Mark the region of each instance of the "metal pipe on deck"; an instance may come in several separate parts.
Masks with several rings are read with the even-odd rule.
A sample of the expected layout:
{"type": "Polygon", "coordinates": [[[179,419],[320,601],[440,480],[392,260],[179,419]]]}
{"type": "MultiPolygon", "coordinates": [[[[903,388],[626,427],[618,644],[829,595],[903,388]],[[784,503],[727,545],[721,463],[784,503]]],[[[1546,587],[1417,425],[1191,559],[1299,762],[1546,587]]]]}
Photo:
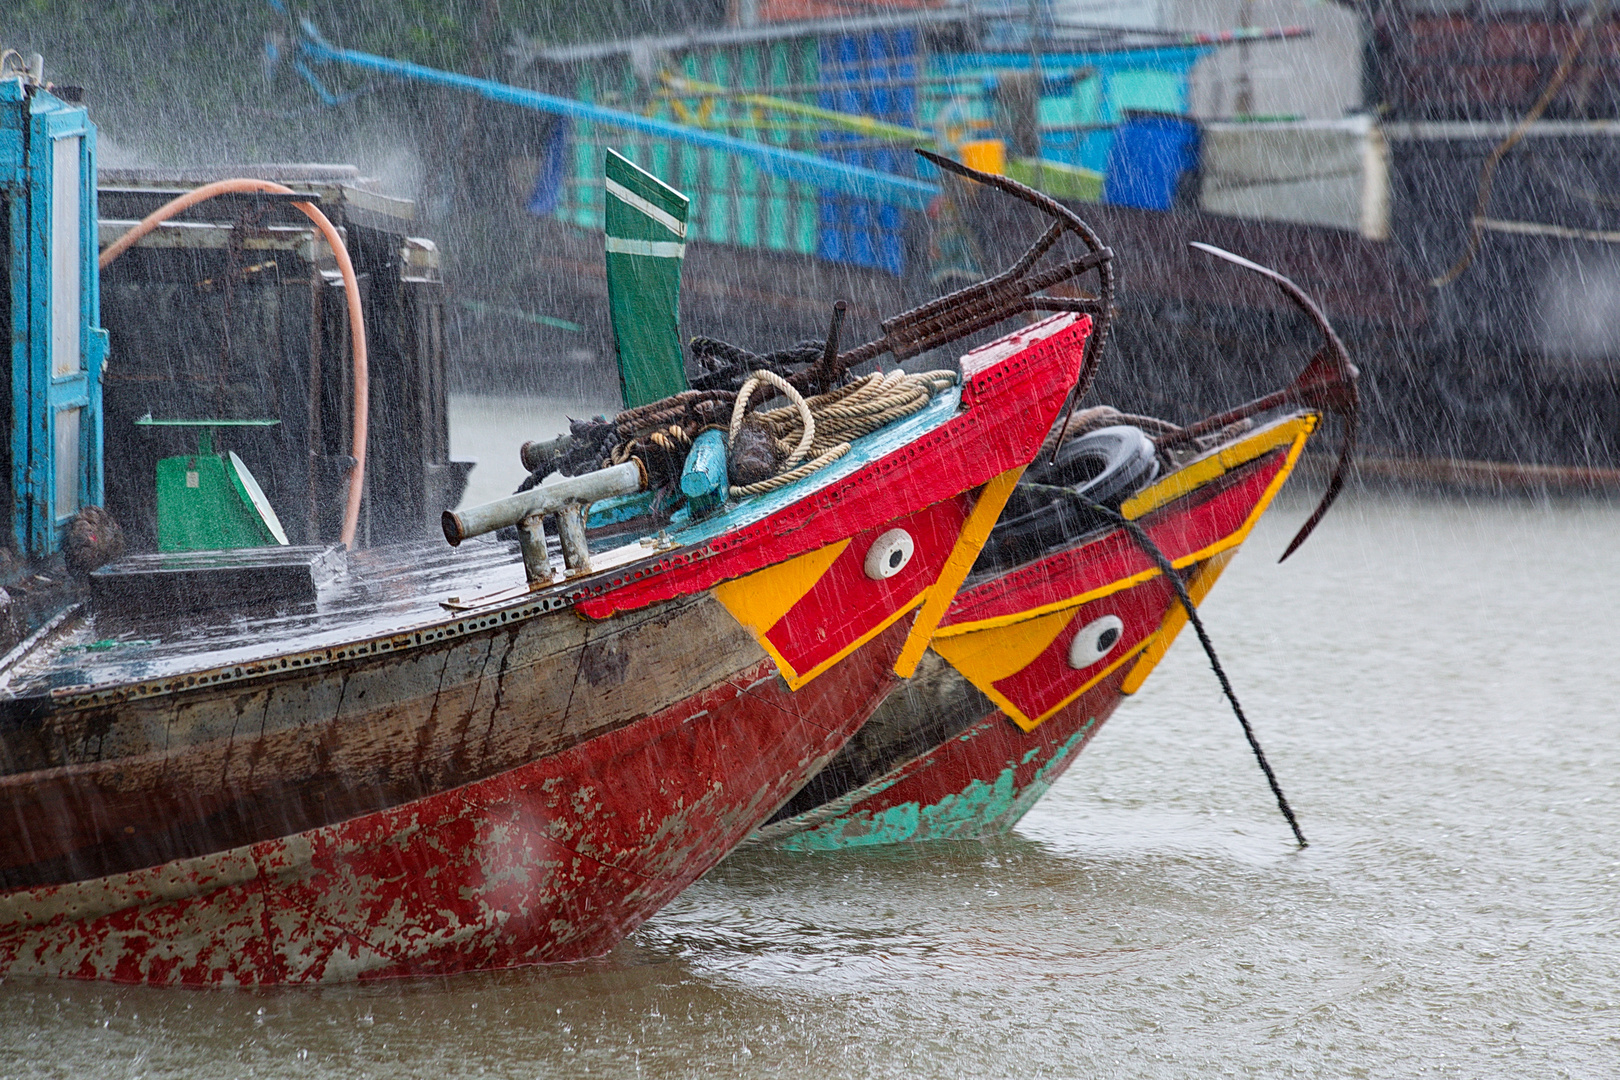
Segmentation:
{"type": "Polygon", "coordinates": [[[641,465],[632,460],[609,468],[539,486],[502,499],[459,511],[445,511],[441,519],[445,537],[452,546],[458,546],[463,540],[518,524],[527,517],[557,514],[614,496],[632,494],[643,489],[645,479],[641,465]]]}

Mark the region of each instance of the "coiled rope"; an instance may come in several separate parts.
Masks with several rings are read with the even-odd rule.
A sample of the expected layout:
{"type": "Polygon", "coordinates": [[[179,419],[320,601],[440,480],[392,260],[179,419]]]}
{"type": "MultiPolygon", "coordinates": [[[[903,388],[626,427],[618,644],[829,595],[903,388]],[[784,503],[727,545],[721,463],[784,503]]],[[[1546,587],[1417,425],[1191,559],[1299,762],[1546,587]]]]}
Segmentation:
{"type": "Polygon", "coordinates": [[[729,427],[728,446],[735,447],[751,399],[760,385],[769,385],[789,398],[789,406],[756,413],[785,457],[786,471],[759,482],[731,488],[735,496],[759,495],[800,480],[849,453],[851,441],[923,409],[936,393],[956,383],[956,373],[944,369],[911,375],[899,370],[873,373],[830,392],[806,399],[777,373],[763,369],[754,372],[738,392],[729,427]]]}
{"type": "Polygon", "coordinates": [[[762,385],[770,385],[787,396],[801,421],[802,434],[785,463],[790,467],[796,465],[810,449],[815,436],[814,414],[801,394],[781,376],[767,369],[762,369],[753,373],[740,389],[733,407],[728,437],[728,446],[734,446],[740,433],[747,408],[755,391],[762,385]]]}
{"type": "Polygon", "coordinates": [[[1124,529],[1153,561],[1171,585],[1195,632],[1226,697],[1242,728],[1253,753],[1267,780],[1279,808],[1289,825],[1300,848],[1308,847],[1308,843],[1274,772],[1238,700],[1182,578],[1170,561],[1148,535],[1141,525],[1110,508],[1094,502],[1071,489],[1071,497],[1099,515],[1124,529]]]}

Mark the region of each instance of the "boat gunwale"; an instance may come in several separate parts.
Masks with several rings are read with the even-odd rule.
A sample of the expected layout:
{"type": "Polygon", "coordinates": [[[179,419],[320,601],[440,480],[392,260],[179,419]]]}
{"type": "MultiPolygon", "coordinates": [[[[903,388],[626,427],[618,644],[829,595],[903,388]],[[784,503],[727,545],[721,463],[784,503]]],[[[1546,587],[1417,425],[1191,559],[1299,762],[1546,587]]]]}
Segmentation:
{"type": "MultiPolygon", "coordinates": [[[[1135,518],[1147,523],[1197,508],[1278,456],[1285,456],[1280,477],[1275,477],[1241,522],[1209,547],[1174,560],[1177,568],[1198,565],[1239,548],[1291,474],[1301,451],[1321,421],[1315,410],[1296,410],[1211,448],[1141,490],[1151,494],[1163,483],[1173,493],[1135,518]],[[1184,471],[1196,465],[1205,473],[1187,484],[1184,471]],[[1292,428],[1290,439],[1263,438],[1292,428]],[[1208,472],[1211,459],[1223,466],[1218,471],[1208,472]]],[[[987,694],[937,652],[929,651],[943,669],[984,698],[994,710],[920,751],[890,762],[886,768],[825,802],[788,817],[763,823],[738,847],[776,847],[781,841],[847,815],[862,803],[907,780],[952,741],[967,741],[987,725],[1001,721],[1031,737],[1053,716],[1112,683],[1121,688],[1164,629],[1161,625],[1129,652],[1027,728],[1009,715],[1004,703],[987,694]]],[[[1060,602],[999,617],[941,626],[935,637],[967,634],[1082,606],[1149,582],[1161,573],[1155,566],[1150,572],[1121,578],[1060,602]]],[[[964,599],[994,600],[993,586],[1005,583],[1007,576],[1032,571],[1063,555],[1097,543],[1120,530],[1113,526],[1098,526],[1009,569],[994,572],[958,594],[951,611],[964,599]]],[[[1087,738],[1100,727],[1095,718],[1087,726],[1087,738]]],[[[1127,694],[1121,690],[1109,713],[1127,694]]]]}
{"type": "MultiPolygon", "coordinates": [[[[1218,495],[1223,489],[1220,482],[1245,466],[1274,454],[1291,454],[1295,459],[1320,422],[1320,413],[1307,409],[1289,413],[1192,458],[1131,497],[1124,505],[1124,516],[1148,526],[1218,495]]],[[[1155,565],[1135,575],[1101,584],[1093,590],[1035,608],[975,618],[967,617],[974,607],[990,604],[1018,588],[1024,576],[1047,576],[1054,560],[1072,558],[1075,552],[1116,533],[1118,528],[1104,525],[1087,531],[1062,545],[1054,545],[1036,557],[1012,567],[989,571],[956,595],[935,637],[950,637],[1026,620],[1088,603],[1161,574],[1155,565]]],[[[1234,531],[1209,547],[1172,558],[1172,565],[1180,570],[1242,543],[1269,505],[1274,492],[1269,492],[1234,531]]],[[[1291,461],[1282,480],[1293,474],[1291,461]]]]}
{"type": "MultiPolygon", "coordinates": [[[[855,441],[866,453],[853,453],[797,483],[741,502],[729,512],[731,529],[718,532],[713,518],[678,531],[697,542],[608,566],[590,575],[501,598],[457,619],[431,622],[417,628],[311,649],[280,652],[263,658],[212,666],[147,680],[123,680],[53,686],[39,693],[16,694],[11,684],[18,665],[47,647],[49,640],[79,626],[87,615],[66,619],[0,676],[0,707],[37,704],[54,711],[103,707],[286,674],[305,672],[407,651],[493,630],[572,608],[583,618],[596,619],[606,616],[581,610],[583,603],[604,600],[619,590],[738,549],[736,543],[723,543],[726,532],[757,529],[774,517],[859,478],[870,468],[885,474],[894,465],[886,460],[915,444],[926,443],[941,430],[1001,395],[1008,378],[1028,377],[1032,354],[1073,327],[1090,336],[1090,319],[1058,316],[1008,334],[1024,339],[1017,351],[963,371],[956,385],[939,392],[925,409],[855,441]],[[1047,328],[1047,334],[1030,341],[1036,327],[1047,328]]],[[[602,561],[642,545],[640,540],[597,556],[602,561]]],[[[619,611],[661,602],[642,599],[619,611]]],[[[734,577],[744,576],[754,568],[739,567],[734,577]]]]}

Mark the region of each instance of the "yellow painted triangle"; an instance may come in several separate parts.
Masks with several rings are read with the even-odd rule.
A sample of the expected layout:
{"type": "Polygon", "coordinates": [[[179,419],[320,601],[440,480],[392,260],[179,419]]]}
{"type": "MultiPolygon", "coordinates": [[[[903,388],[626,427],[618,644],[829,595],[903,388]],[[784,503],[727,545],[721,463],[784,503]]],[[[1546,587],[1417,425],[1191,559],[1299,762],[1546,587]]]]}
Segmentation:
{"type": "Polygon", "coordinates": [[[852,541],[846,539],[809,553],[714,587],[713,594],[739,622],[759,639],[797,604],[826,572],[852,541]]]}
{"type": "Polygon", "coordinates": [[[949,638],[935,638],[931,648],[982,690],[1022,670],[1040,656],[1075,617],[1078,609],[1073,608],[1013,624],[949,638]]]}
{"type": "Polygon", "coordinates": [[[993,478],[982,486],[960,530],[955,544],[933,585],[928,590],[921,609],[894,665],[894,671],[903,678],[911,678],[928,647],[935,631],[965,580],[1026,467],[1019,466],[993,478]]]}

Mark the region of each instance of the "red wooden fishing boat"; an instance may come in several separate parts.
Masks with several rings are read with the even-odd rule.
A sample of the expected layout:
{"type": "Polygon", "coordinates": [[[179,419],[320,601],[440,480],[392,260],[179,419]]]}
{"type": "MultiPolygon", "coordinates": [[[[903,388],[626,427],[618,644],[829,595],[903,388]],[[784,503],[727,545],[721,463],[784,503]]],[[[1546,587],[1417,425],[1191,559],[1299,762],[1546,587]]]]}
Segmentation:
{"type": "MultiPolygon", "coordinates": [[[[1090,411],[1091,431],[1069,443],[1069,474],[1083,476],[1078,507],[1064,488],[1021,483],[974,571],[942,620],[915,680],[896,690],[822,771],[751,839],[797,850],[825,850],[909,841],[982,837],[1008,831],[1071,764],[1125,696],[1138,692],[1189,618],[1154,554],[1162,555],[1182,577],[1189,601],[1200,603],[1288,478],[1325,408],[1345,416],[1346,437],[1328,493],[1283,557],[1294,551],[1319,521],[1338,493],[1354,441],[1357,375],[1337,337],[1311,300],[1281,276],[1223,252],[1206,249],[1268,276],[1315,321],[1326,343],[1292,387],[1186,428],[1105,408],[1090,411]],[[1105,502],[1143,530],[1158,552],[1152,552],[1111,514],[1091,512],[1105,502]],[[1249,418],[1268,413],[1267,423],[1251,430],[1249,418]]],[[[1062,473],[1042,454],[1025,478],[1062,473]]]]}
{"type": "MultiPolygon", "coordinates": [[[[624,461],[446,518],[445,536],[462,551],[410,544],[343,553],[281,548],[140,556],[95,572],[89,602],[62,612],[0,661],[0,976],[40,974],[160,984],[292,983],[419,974],[583,958],[603,953],[710,867],[819,770],[919,660],[1017,480],[1084,372],[1112,298],[1107,250],[1068,212],[1009,272],[887,322],[884,338],[839,355],[834,332],[820,362],[782,388],[801,407],[807,449],[818,401],[850,410],[859,387],[910,390],[906,414],[784,473],[777,487],[674,513],[638,491],[667,464],[654,450],[680,448],[668,420],[715,402],[711,391],[689,391],[621,420],[624,461]],[[845,366],[883,354],[911,357],[1027,310],[1061,313],[964,356],[958,376],[877,376],[837,390],[845,366]],[[1039,290],[1095,268],[1103,279],[1096,299],[1044,298],[1039,290]],[[1050,270],[1029,272],[1066,231],[1089,251],[1050,270]],[[479,537],[515,524],[518,544],[479,537]]],[[[749,395],[734,393],[733,442],[749,395]]]]}

